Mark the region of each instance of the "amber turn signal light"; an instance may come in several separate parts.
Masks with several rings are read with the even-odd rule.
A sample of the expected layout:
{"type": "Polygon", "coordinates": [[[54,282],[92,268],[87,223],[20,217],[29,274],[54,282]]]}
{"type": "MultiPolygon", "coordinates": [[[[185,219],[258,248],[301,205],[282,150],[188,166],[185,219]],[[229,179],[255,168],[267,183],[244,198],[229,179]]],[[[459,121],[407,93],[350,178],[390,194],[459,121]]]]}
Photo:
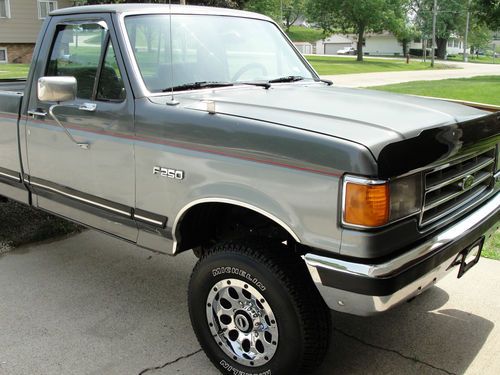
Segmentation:
{"type": "Polygon", "coordinates": [[[390,191],[388,183],[382,184],[363,184],[351,182],[347,182],[345,186],[344,219],[344,223],[349,224],[370,227],[377,227],[388,223],[390,211],[390,191]]]}

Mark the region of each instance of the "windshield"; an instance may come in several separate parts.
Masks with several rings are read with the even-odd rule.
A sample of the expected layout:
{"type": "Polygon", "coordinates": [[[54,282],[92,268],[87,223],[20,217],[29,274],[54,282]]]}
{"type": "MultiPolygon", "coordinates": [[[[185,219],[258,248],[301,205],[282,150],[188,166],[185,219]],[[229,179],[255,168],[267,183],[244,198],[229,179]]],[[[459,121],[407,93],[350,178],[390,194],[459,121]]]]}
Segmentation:
{"type": "Polygon", "coordinates": [[[286,77],[292,77],[291,82],[301,79],[315,79],[313,75],[300,59],[274,24],[266,21],[234,17],[203,15],[172,15],[172,46],[170,46],[170,15],[142,15],[126,17],[125,22],[127,33],[140,71],[146,86],[150,92],[160,92],[172,88],[201,88],[213,83],[222,83],[231,84],[272,81],[286,77]]]}

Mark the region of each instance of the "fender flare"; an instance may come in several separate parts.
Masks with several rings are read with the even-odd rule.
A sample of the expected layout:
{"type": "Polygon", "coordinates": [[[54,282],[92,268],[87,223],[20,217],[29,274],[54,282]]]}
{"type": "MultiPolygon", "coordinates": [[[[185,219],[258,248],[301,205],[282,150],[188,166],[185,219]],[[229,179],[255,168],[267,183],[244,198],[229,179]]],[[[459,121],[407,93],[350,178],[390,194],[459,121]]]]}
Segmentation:
{"type": "Polygon", "coordinates": [[[182,221],[183,218],[190,209],[198,205],[206,203],[217,203],[230,204],[246,208],[262,215],[273,221],[289,233],[290,235],[297,243],[301,243],[300,239],[294,231],[290,227],[290,226],[274,215],[256,206],[240,201],[232,199],[212,197],[213,198],[203,198],[192,201],[183,207],[178,213],[173,224],[172,228],[173,244],[172,255],[177,255],[179,225],[182,221]]]}

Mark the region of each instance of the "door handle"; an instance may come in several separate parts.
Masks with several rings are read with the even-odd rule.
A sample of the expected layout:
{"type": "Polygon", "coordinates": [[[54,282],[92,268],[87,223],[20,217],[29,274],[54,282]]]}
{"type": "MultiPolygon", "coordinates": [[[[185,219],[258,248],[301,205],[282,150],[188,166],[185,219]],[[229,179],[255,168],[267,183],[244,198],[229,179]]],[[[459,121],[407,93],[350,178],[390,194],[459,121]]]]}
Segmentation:
{"type": "Polygon", "coordinates": [[[96,111],[97,105],[94,103],[84,103],[80,105],[78,109],[84,111],[90,112],[94,112],[96,111]]]}
{"type": "Polygon", "coordinates": [[[47,113],[42,111],[36,110],[28,110],[27,114],[33,118],[40,117],[46,117],[47,113]]]}

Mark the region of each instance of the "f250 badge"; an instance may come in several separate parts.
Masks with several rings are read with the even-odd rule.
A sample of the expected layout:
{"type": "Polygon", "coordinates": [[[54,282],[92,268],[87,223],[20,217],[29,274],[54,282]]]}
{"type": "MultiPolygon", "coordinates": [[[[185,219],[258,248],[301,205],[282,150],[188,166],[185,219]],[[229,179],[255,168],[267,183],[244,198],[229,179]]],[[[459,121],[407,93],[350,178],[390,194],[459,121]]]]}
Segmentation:
{"type": "Polygon", "coordinates": [[[185,175],[184,171],[172,169],[170,168],[164,168],[162,167],[156,166],[154,167],[153,168],[153,175],[157,175],[168,178],[178,180],[183,180],[185,175]]]}

